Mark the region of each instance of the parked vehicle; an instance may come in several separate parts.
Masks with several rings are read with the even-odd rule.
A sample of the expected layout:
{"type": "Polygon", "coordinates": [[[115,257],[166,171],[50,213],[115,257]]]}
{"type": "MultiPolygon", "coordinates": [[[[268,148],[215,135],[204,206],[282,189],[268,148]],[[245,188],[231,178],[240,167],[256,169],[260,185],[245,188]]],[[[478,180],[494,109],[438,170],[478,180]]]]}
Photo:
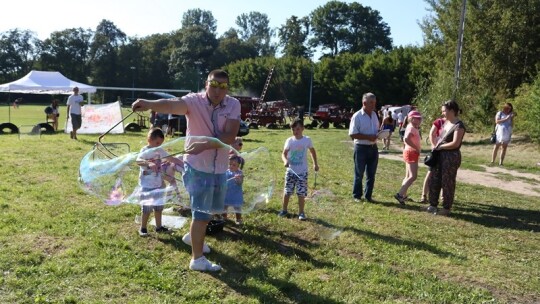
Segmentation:
{"type": "Polygon", "coordinates": [[[323,104],[319,106],[316,112],[312,117],[313,121],[310,127],[328,128],[331,123],[335,128],[348,128],[350,123],[351,118],[353,113],[342,108],[336,104],[323,104]]]}
{"type": "MultiPolygon", "coordinates": [[[[187,122],[184,115],[176,115],[165,113],[161,113],[151,112],[150,117],[145,119],[149,119],[150,127],[157,127],[162,128],[164,132],[168,135],[174,136],[177,132],[180,135],[186,135],[187,122]]],[[[148,99],[163,99],[176,98],[177,96],[168,93],[162,92],[147,92],[138,96],[139,98],[148,99]]],[[[130,123],[124,128],[129,131],[140,131],[144,128],[147,128],[146,124],[146,120],[140,118],[143,116],[140,116],[137,122],[130,123]]]]}

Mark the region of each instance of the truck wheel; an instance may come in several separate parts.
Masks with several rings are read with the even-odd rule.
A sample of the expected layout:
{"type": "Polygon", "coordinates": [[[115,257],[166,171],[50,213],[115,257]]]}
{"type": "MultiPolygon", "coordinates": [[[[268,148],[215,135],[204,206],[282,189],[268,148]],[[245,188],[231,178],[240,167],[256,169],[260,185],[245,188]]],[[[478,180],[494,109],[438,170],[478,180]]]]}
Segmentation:
{"type": "Polygon", "coordinates": [[[339,129],[343,128],[341,123],[335,122],[333,124],[334,127],[339,129]]]}
{"type": "Polygon", "coordinates": [[[323,121],[319,127],[320,128],[328,129],[329,127],[329,122],[327,121],[323,121]]]}

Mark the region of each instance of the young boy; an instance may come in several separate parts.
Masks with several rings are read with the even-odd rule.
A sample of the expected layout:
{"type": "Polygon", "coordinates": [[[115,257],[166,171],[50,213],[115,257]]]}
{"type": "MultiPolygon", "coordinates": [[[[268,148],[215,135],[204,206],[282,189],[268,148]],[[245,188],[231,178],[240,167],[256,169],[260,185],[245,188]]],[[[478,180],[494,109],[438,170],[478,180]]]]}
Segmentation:
{"type": "Polygon", "coordinates": [[[282,209],[277,216],[283,217],[289,214],[287,210],[290,197],[296,189],[296,193],[298,197],[299,211],[299,220],[307,220],[304,210],[305,198],[307,196],[308,174],[307,151],[309,150],[313,164],[313,168],[316,172],[319,170],[316,153],[310,138],[303,135],[304,127],[302,119],[295,119],[291,124],[291,129],[293,136],[289,138],[285,141],[284,149],[282,155],[282,159],[286,168],[284,193],[283,196],[282,209]]]}
{"type": "Polygon", "coordinates": [[[142,148],[136,162],[140,166],[139,181],[139,185],[143,194],[141,196],[141,213],[142,211],[141,226],[139,232],[139,236],[148,236],[147,225],[151,212],[154,211],[156,226],[156,232],[168,232],[168,229],[162,226],[162,212],[164,208],[163,204],[156,203],[164,194],[160,189],[164,188],[164,180],[166,176],[162,162],[169,161],[175,163],[174,157],[169,157],[166,151],[160,147],[164,140],[164,134],[162,130],[158,128],[153,128],[148,131],[147,140],[148,145],[142,148]]]}

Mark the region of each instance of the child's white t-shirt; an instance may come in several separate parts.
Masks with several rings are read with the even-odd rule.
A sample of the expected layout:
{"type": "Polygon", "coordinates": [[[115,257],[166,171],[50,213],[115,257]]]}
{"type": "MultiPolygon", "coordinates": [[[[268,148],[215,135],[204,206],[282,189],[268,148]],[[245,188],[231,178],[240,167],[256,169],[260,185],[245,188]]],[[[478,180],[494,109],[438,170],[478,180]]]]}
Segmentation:
{"type": "Polygon", "coordinates": [[[300,139],[296,139],[293,135],[285,141],[284,149],[288,149],[287,158],[289,162],[289,167],[297,174],[302,174],[308,171],[308,167],[307,158],[308,149],[313,148],[312,140],[308,136],[304,136],[300,139]]]}
{"type": "MultiPolygon", "coordinates": [[[[139,180],[139,184],[142,188],[146,188],[153,189],[162,187],[163,181],[163,177],[161,172],[155,172],[151,169],[148,169],[147,166],[140,166],[139,180]]],[[[158,160],[164,161],[163,158],[168,156],[167,152],[163,148],[159,147],[153,147],[146,146],[141,149],[137,161],[145,161],[158,160]]]]}

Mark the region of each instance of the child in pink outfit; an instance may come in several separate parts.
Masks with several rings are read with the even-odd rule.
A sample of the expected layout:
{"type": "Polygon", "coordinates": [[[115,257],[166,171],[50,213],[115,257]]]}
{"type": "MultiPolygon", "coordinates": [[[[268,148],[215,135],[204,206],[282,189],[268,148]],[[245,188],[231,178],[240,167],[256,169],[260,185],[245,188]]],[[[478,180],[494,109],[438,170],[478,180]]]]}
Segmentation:
{"type": "Polygon", "coordinates": [[[407,190],[417,178],[418,168],[418,164],[421,148],[421,143],[419,129],[422,118],[421,114],[417,111],[411,111],[408,115],[407,119],[409,123],[406,128],[404,136],[404,145],[403,156],[406,167],[406,174],[399,191],[394,197],[401,205],[405,205],[405,201],[407,198],[407,190]]]}

